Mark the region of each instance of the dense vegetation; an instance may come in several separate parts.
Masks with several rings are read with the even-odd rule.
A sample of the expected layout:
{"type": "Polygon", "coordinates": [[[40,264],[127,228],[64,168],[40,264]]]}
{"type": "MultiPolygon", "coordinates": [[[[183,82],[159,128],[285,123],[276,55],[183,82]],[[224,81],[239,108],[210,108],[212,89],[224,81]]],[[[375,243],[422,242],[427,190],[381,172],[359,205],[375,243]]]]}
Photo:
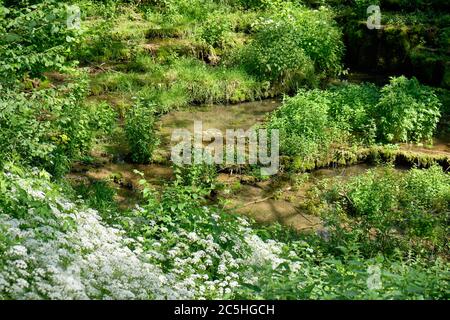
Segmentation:
{"type": "MultiPolygon", "coordinates": [[[[391,153],[403,144],[430,145],[438,134],[448,135],[449,95],[445,88],[429,87],[412,76],[394,75],[383,85],[341,81],[346,74],[344,33],[339,21],[348,10],[351,18],[364,16],[365,1],[328,1],[216,0],[112,1],[0,0],[0,215],[0,299],[315,299],[449,299],[448,230],[450,207],[450,181],[447,162],[427,157],[426,168],[395,169],[393,162],[381,164],[355,177],[325,179],[308,191],[303,210],[321,219],[322,228],[316,232],[300,232],[278,224],[260,225],[226,207],[220,198],[221,185],[217,178],[219,167],[204,164],[173,168],[173,178],[156,189],[142,172],[137,206],[120,208],[110,181],[98,180],[86,185],[74,185],[66,176],[77,163],[92,163],[97,148],[112,157],[117,148],[124,152],[120,161],[145,164],[156,161],[160,138],[157,129],[160,116],[178,109],[206,104],[235,103],[285,95],[282,103],[261,126],[280,130],[281,172],[275,177],[309,177],[304,171],[332,164],[348,164],[373,147],[391,153]],[[81,28],[67,23],[72,17],[74,4],[81,12],[81,28]]],[[[410,18],[411,1],[387,1],[388,5],[410,18]]],[[[437,11],[446,2],[433,2],[437,11]]],[[[242,172],[254,172],[253,168],[243,166],[242,172]]],[[[257,181],[270,179],[254,174],[257,181]]],[[[439,46],[447,45],[443,35],[439,46]]]]}
{"type": "Polygon", "coordinates": [[[422,142],[431,141],[440,117],[441,102],[431,88],[420,85],[416,78],[409,79],[402,77],[392,78],[389,84],[380,89],[370,84],[356,85],[352,84],[323,90],[301,90],[293,97],[287,99],[282,107],[275,112],[269,122],[269,128],[276,128],[281,129],[281,147],[284,154],[296,156],[297,161],[306,164],[329,157],[333,158],[337,149],[347,148],[356,145],[370,145],[375,143],[422,142]]]}

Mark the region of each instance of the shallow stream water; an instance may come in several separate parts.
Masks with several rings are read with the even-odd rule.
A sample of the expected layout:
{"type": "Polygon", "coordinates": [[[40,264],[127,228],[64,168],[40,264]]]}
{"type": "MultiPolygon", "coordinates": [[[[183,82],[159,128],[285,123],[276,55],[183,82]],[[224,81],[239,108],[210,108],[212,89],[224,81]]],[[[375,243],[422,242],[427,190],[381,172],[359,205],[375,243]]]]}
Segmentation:
{"type": "MultiPolygon", "coordinates": [[[[256,182],[252,177],[239,174],[223,173],[219,174],[219,181],[225,186],[219,193],[222,199],[227,199],[225,206],[236,212],[249,216],[261,223],[268,223],[279,222],[298,230],[312,230],[320,228],[320,221],[317,217],[306,214],[302,208],[309,190],[325,179],[346,179],[363,173],[373,167],[367,164],[358,164],[347,167],[327,168],[318,169],[308,174],[299,174],[298,178],[305,179],[304,183],[294,185],[291,180],[287,181],[274,177],[265,181],[256,182]]],[[[263,123],[271,112],[281,105],[280,100],[271,99],[260,101],[250,102],[233,105],[218,105],[199,107],[191,107],[185,110],[175,111],[162,116],[158,124],[161,143],[158,151],[162,157],[168,159],[170,152],[170,138],[174,129],[184,128],[193,131],[194,121],[202,121],[203,130],[214,128],[223,132],[227,129],[240,129],[247,130],[253,126],[263,123]]],[[[139,165],[114,160],[104,161],[98,165],[77,165],[67,177],[75,182],[103,180],[111,181],[117,190],[117,199],[122,207],[130,207],[139,201],[139,180],[143,178],[133,170],[141,171],[150,184],[157,188],[162,188],[164,184],[174,177],[169,162],[159,164],[139,165]]],[[[436,140],[434,146],[421,146],[409,144],[400,145],[401,149],[422,153],[450,155],[450,141],[444,140],[436,140]]]]}

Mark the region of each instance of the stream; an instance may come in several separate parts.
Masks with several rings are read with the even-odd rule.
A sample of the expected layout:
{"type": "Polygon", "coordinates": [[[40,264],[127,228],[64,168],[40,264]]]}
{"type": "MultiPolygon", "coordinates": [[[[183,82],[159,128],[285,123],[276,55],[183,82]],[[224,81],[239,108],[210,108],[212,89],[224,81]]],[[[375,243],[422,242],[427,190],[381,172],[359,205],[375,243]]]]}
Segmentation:
{"type": "MultiPolygon", "coordinates": [[[[281,105],[279,100],[269,99],[261,101],[249,102],[233,105],[218,105],[199,107],[190,107],[184,110],[174,111],[162,116],[158,124],[161,143],[156,153],[166,161],[144,165],[128,163],[122,160],[104,158],[96,164],[76,164],[66,177],[74,183],[84,183],[102,180],[110,181],[117,191],[116,199],[122,208],[130,208],[139,202],[139,180],[143,178],[133,171],[137,170],[142,172],[149,183],[156,189],[162,189],[165,183],[174,177],[168,160],[170,153],[170,138],[173,130],[179,128],[186,128],[192,131],[194,121],[202,121],[204,130],[215,127],[223,132],[227,129],[248,129],[255,125],[263,123],[269,113],[281,105]]],[[[225,200],[225,207],[239,213],[250,217],[263,224],[277,222],[300,231],[316,230],[321,227],[320,219],[316,216],[306,214],[307,210],[303,208],[309,191],[322,181],[326,179],[344,179],[361,174],[374,167],[363,163],[344,167],[327,168],[317,169],[312,172],[295,174],[288,177],[278,175],[264,181],[256,181],[254,177],[236,173],[219,173],[218,180],[223,186],[219,191],[220,198],[225,200]]],[[[450,140],[436,140],[432,147],[406,144],[400,145],[400,149],[429,154],[438,154],[450,157],[450,140]]],[[[93,158],[99,158],[97,153],[93,158]]]]}

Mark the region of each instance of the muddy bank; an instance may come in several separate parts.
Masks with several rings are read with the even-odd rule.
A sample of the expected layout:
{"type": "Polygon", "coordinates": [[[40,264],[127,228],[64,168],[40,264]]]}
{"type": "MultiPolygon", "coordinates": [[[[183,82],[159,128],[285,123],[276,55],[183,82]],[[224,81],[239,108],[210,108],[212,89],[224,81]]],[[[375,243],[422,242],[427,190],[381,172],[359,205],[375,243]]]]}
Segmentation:
{"type": "Polygon", "coordinates": [[[310,173],[300,173],[292,175],[278,176],[272,179],[253,183],[248,181],[248,177],[237,175],[220,175],[219,179],[224,185],[221,195],[226,201],[225,207],[238,213],[251,217],[258,223],[267,224],[277,222],[298,231],[310,232],[319,230],[323,227],[320,218],[312,214],[307,207],[307,200],[310,196],[310,192],[322,181],[336,178],[344,181],[350,178],[364,173],[368,170],[375,167],[367,164],[361,164],[348,167],[336,168],[325,168],[314,171],[310,173]]]}
{"type": "Polygon", "coordinates": [[[112,163],[111,162],[96,165],[79,163],[74,165],[71,172],[66,175],[66,179],[73,185],[81,185],[88,186],[92,183],[102,181],[107,182],[109,186],[115,190],[116,194],[115,199],[121,209],[128,209],[134,206],[141,201],[141,186],[139,182],[143,177],[134,171],[136,170],[144,174],[145,178],[153,188],[161,190],[165,183],[169,182],[173,177],[172,169],[168,166],[155,164],[143,165],[126,163],[122,162],[118,163],[112,163]]]}

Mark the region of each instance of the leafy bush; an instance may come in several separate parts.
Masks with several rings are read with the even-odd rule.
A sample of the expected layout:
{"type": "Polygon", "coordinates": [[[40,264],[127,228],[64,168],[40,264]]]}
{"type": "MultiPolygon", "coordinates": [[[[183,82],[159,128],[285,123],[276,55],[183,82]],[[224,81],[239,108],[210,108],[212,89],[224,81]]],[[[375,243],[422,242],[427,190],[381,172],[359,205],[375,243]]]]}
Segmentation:
{"type": "Polygon", "coordinates": [[[36,4],[26,6],[21,4],[16,7],[5,7],[0,4],[0,54],[2,58],[0,62],[0,75],[3,83],[12,82],[17,79],[21,80],[26,75],[32,78],[41,77],[43,72],[51,70],[63,70],[68,63],[68,57],[75,44],[79,43],[80,33],[77,28],[69,28],[66,24],[67,18],[66,5],[59,1],[51,0],[44,0],[36,4]]]}
{"type": "MultiPolygon", "coordinates": [[[[77,186],[75,191],[59,179],[50,179],[49,173],[60,176],[66,172],[71,162],[89,150],[93,139],[111,133],[118,121],[118,114],[106,103],[84,103],[88,83],[82,73],[47,75],[46,71],[65,70],[76,32],[65,30],[62,2],[49,0],[23,1],[0,1],[0,20],[0,52],[6,60],[0,63],[0,299],[348,299],[449,299],[449,263],[440,258],[448,253],[449,175],[437,167],[400,174],[391,170],[371,172],[318,193],[321,200],[315,211],[322,210],[329,227],[318,236],[298,234],[285,228],[252,226],[249,221],[216,205],[217,172],[215,166],[197,165],[174,168],[175,178],[158,193],[143,179],[142,204],[128,210],[119,210],[115,200],[115,191],[103,181],[77,186]],[[374,266],[379,268],[381,287],[373,289],[368,285],[374,266]]],[[[95,73],[91,89],[94,95],[113,92],[125,100],[139,102],[125,113],[124,130],[134,162],[148,162],[156,145],[155,116],[188,103],[236,102],[264,97],[270,93],[266,79],[294,88],[315,71],[330,74],[338,72],[340,67],[340,35],[327,10],[310,11],[276,0],[126,1],[130,7],[104,1],[78,0],[91,32],[76,55],[85,62],[134,62],[127,65],[102,65],[98,67],[113,70],[95,73]],[[242,26],[232,20],[233,29],[250,33],[250,19],[260,13],[270,15],[273,20],[261,19],[256,26],[255,39],[246,50],[254,50],[258,63],[252,65],[251,56],[247,56],[246,69],[261,79],[255,78],[239,68],[213,67],[195,59],[180,58],[171,52],[160,61],[138,50],[150,25],[177,31],[162,34],[185,36],[202,23],[205,40],[213,46],[224,46],[229,29],[227,18],[212,24],[224,10],[236,19],[240,13],[227,6],[240,2],[249,8],[242,26]],[[131,9],[137,2],[145,17],[131,9]],[[99,16],[111,20],[98,23],[99,16]]],[[[281,129],[282,152],[312,163],[350,141],[350,134],[372,144],[375,131],[381,141],[385,129],[396,132],[396,128],[387,127],[393,103],[416,103],[413,125],[407,127],[408,139],[415,129],[425,137],[434,119],[422,105],[435,105],[434,97],[427,88],[397,79],[400,84],[386,87],[380,99],[378,90],[370,85],[351,85],[325,90],[301,91],[273,114],[268,126],[281,129]]]]}
{"type": "Polygon", "coordinates": [[[281,108],[273,112],[269,122],[269,128],[280,128],[280,149],[283,154],[299,158],[301,162],[309,162],[320,161],[341,147],[345,148],[351,145],[368,145],[378,142],[401,142],[431,140],[440,116],[441,103],[431,88],[420,85],[415,78],[409,80],[405,77],[391,78],[391,83],[380,90],[373,85],[367,84],[358,85],[349,84],[331,88],[327,90],[300,90],[295,97],[286,100],[281,108]]]}
{"type": "Polygon", "coordinates": [[[440,117],[440,109],[441,105],[439,100],[431,88],[421,85],[416,78],[408,79],[403,76],[396,78],[391,78],[390,84],[382,88],[380,102],[375,106],[375,111],[378,117],[378,133],[380,138],[390,142],[405,142],[414,141],[431,140],[435,129],[440,117]]]}
{"type": "Polygon", "coordinates": [[[230,4],[233,5],[239,5],[246,9],[261,10],[265,10],[273,8],[278,4],[284,1],[285,0],[233,0],[229,0],[230,4]]]}
{"type": "Polygon", "coordinates": [[[105,102],[101,102],[96,104],[88,105],[90,107],[89,111],[91,114],[93,123],[92,128],[93,133],[102,138],[105,135],[111,134],[118,125],[118,114],[115,109],[105,102]]]}
{"type": "Polygon", "coordinates": [[[185,59],[174,64],[174,68],[179,75],[180,84],[187,95],[190,103],[198,104],[205,103],[211,104],[214,103],[225,103],[229,102],[233,103],[252,100],[263,97],[267,95],[268,84],[263,82],[258,81],[242,70],[237,68],[230,69],[222,67],[212,68],[202,63],[191,59],[185,59]]]}
{"type": "Polygon", "coordinates": [[[5,161],[14,159],[19,160],[23,163],[36,165],[45,168],[56,176],[60,176],[68,170],[70,162],[85,152],[89,150],[93,136],[93,128],[98,125],[94,120],[89,109],[83,108],[80,102],[86,94],[87,83],[78,77],[78,84],[69,83],[57,89],[50,89],[36,90],[26,93],[18,93],[14,91],[6,91],[0,99],[0,125],[2,129],[0,133],[0,160],[5,161]]]}
{"type": "Polygon", "coordinates": [[[230,42],[231,38],[230,34],[232,26],[227,16],[224,16],[224,13],[218,12],[219,13],[210,14],[205,21],[201,26],[199,31],[199,35],[200,39],[210,46],[217,48],[223,48],[227,46],[230,42]]]}
{"type": "Polygon", "coordinates": [[[141,163],[148,163],[151,159],[152,154],[159,141],[154,131],[155,121],[154,112],[152,106],[148,106],[138,103],[128,111],[125,117],[125,126],[124,128],[131,153],[131,157],[134,162],[141,163]]]}
{"type": "MultiPolygon", "coordinates": [[[[244,220],[219,212],[213,207],[200,209],[204,200],[202,195],[193,191],[190,185],[174,183],[160,196],[147,192],[148,205],[143,208],[141,215],[146,219],[140,224],[135,225],[138,235],[145,234],[145,247],[154,248],[156,243],[172,254],[169,259],[161,256],[161,262],[166,270],[181,269],[187,274],[206,275],[219,284],[226,274],[232,283],[231,287],[224,283],[226,289],[220,293],[229,298],[276,299],[343,299],[368,298],[372,299],[401,298],[414,298],[419,299],[424,297],[443,298],[448,294],[444,279],[448,276],[447,263],[439,258],[434,261],[420,258],[402,260],[379,255],[367,259],[350,251],[333,256],[328,253],[335,243],[319,241],[315,236],[305,239],[282,228],[273,232],[274,228],[250,230],[246,228],[244,220]],[[379,267],[382,287],[375,289],[368,287],[370,271],[374,266],[379,267]],[[199,257],[186,268],[192,256],[199,257]],[[205,237],[211,243],[206,247],[205,237]]],[[[207,296],[212,297],[214,293],[206,288],[207,296]]],[[[346,243],[351,247],[354,243],[346,243]]]]}
{"type": "Polygon", "coordinates": [[[350,84],[333,88],[323,95],[329,94],[330,103],[329,114],[339,128],[349,132],[356,136],[361,137],[364,142],[374,142],[376,135],[376,124],[374,118],[374,107],[378,101],[379,97],[379,90],[374,84],[363,84],[359,85],[353,84],[350,84]]]}
{"type": "Polygon", "coordinates": [[[255,33],[253,41],[244,49],[242,58],[244,66],[249,73],[274,81],[292,83],[288,86],[295,88],[301,83],[305,83],[312,78],[314,71],[334,74],[341,70],[341,60],[343,49],[340,31],[332,19],[330,12],[325,9],[317,10],[307,10],[286,5],[271,16],[259,20],[254,27],[255,33]]]}
{"type": "Polygon", "coordinates": [[[377,102],[378,91],[374,86],[366,85],[347,85],[325,90],[301,90],[292,98],[287,98],[281,107],[273,112],[268,124],[269,129],[280,129],[280,150],[282,154],[294,157],[294,166],[298,169],[307,169],[315,166],[315,162],[338,160],[333,158],[336,150],[341,147],[345,147],[353,142],[357,144],[374,142],[376,131],[375,121],[372,117],[372,106],[377,102]]]}
{"type": "Polygon", "coordinates": [[[313,90],[309,91],[301,91],[294,97],[285,99],[283,105],[272,114],[269,123],[269,128],[274,128],[279,129],[280,139],[280,150],[283,154],[300,156],[306,162],[313,161],[328,151],[333,136],[334,126],[328,115],[328,110],[330,102],[326,96],[322,95],[322,91],[318,90],[313,90]]]}
{"type": "Polygon", "coordinates": [[[329,256],[323,256],[321,251],[303,244],[298,246],[297,252],[301,253],[301,265],[297,272],[287,273],[280,269],[272,270],[268,269],[261,271],[266,274],[258,277],[259,281],[257,285],[249,284],[238,288],[237,297],[249,299],[319,299],[358,300],[423,299],[447,299],[449,292],[446,283],[446,279],[449,275],[447,268],[448,264],[440,258],[432,262],[420,259],[396,260],[390,260],[381,256],[371,259],[364,259],[360,257],[349,255],[342,259],[329,256]],[[379,287],[370,289],[368,285],[373,277],[379,287]],[[259,291],[254,290],[255,286],[259,291]]]}
{"type": "MultiPolygon", "coordinates": [[[[215,166],[206,164],[198,164],[179,166],[174,166],[174,171],[175,177],[174,186],[182,186],[186,187],[186,190],[190,190],[191,193],[196,194],[203,196],[209,196],[211,192],[215,190],[217,186],[217,172],[215,166]]],[[[191,155],[194,157],[196,155],[191,155]]]]}

